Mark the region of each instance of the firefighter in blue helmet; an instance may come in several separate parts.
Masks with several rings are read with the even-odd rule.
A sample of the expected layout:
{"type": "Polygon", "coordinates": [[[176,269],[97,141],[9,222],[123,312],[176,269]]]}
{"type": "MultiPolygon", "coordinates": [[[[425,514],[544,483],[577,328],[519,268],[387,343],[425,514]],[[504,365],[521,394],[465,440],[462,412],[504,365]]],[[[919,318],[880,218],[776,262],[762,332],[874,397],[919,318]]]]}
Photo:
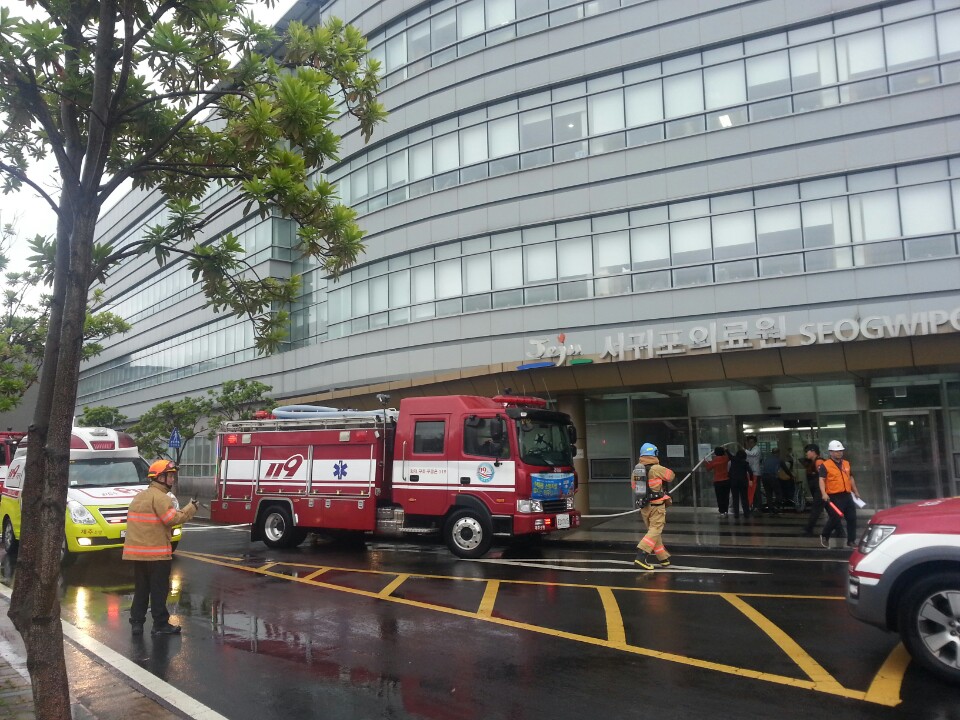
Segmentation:
{"type": "Polygon", "coordinates": [[[657,447],[651,443],[645,443],[641,446],[639,461],[633,473],[632,482],[634,489],[636,503],[640,508],[640,514],[647,529],[646,533],[637,546],[636,565],[647,570],[654,570],[653,557],[658,561],[660,567],[670,567],[670,555],[666,550],[661,539],[666,517],[666,507],[673,503],[666,491],[665,483],[672,481],[676,477],[673,471],[659,464],[657,447]]]}

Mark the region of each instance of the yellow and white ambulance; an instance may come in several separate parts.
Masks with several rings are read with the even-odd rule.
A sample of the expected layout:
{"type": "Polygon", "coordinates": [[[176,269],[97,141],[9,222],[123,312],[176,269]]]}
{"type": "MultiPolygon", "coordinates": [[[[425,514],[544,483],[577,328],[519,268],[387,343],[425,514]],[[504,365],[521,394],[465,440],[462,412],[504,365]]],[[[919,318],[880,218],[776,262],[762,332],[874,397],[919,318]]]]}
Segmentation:
{"type": "MultiPolygon", "coordinates": [[[[106,428],[85,428],[73,427],[71,439],[67,502],[62,557],[64,564],[74,560],[78,554],[123,547],[128,509],[133,497],[148,486],[147,472],[148,464],[140,455],[132,436],[106,428]]],[[[21,535],[21,508],[27,449],[25,439],[19,446],[10,465],[0,501],[0,518],[3,548],[9,553],[16,551],[21,535]]],[[[173,529],[173,549],[177,548],[182,530],[179,526],[173,529]]]]}

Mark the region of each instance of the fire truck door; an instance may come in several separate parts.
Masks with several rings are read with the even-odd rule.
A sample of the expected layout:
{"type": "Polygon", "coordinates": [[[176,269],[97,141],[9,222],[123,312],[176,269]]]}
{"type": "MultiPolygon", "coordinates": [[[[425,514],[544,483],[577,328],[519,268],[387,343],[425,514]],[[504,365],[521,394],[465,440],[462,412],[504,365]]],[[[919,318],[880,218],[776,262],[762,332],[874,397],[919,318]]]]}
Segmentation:
{"type": "Polygon", "coordinates": [[[220,498],[224,500],[251,500],[256,470],[256,448],[250,444],[242,446],[223,446],[223,456],[220,468],[220,498]]]}
{"type": "Polygon", "coordinates": [[[445,513],[451,502],[451,492],[448,455],[450,442],[448,437],[449,415],[431,417],[421,416],[414,421],[412,440],[405,438],[396,444],[394,451],[395,458],[399,455],[399,463],[395,459],[393,476],[394,498],[402,504],[408,514],[439,515],[445,513]]]}

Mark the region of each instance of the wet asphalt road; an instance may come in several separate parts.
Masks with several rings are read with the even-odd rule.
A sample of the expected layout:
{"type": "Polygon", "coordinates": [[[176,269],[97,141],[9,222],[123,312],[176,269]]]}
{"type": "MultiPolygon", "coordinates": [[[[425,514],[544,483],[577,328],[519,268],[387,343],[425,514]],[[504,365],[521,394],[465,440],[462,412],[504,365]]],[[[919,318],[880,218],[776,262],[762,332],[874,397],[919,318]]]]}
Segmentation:
{"type": "Polygon", "coordinates": [[[184,627],[183,637],[132,639],[127,625],[133,574],[117,555],[83,558],[63,575],[63,618],[229,719],[344,718],[504,719],[657,717],[662,718],[873,718],[960,719],[960,689],[940,683],[913,666],[898,669],[897,638],[851,619],[842,600],[845,564],[830,560],[675,556],[675,569],[636,572],[630,554],[611,551],[574,551],[556,547],[496,548],[483,562],[458,561],[440,545],[380,542],[361,547],[308,541],[300,549],[275,551],[249,541],[246,530],[189,526],[174,564],[170,607],[184,627]],[[884,664],[894,681],[876,679],[884,664]]]}

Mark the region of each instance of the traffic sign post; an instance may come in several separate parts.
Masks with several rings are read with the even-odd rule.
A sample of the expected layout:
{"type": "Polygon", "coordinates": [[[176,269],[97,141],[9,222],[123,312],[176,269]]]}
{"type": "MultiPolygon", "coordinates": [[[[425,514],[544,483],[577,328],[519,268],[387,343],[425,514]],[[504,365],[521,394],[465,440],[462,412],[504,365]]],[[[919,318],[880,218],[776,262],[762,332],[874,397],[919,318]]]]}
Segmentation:
{"type": "Polygon", "coordinates": [[[182,440],[181,436],[176,428],[174,428],[169,439],[168,443],[168,447],[173,449],[177,449],[181,448],[182,444],[182,440]]]}

